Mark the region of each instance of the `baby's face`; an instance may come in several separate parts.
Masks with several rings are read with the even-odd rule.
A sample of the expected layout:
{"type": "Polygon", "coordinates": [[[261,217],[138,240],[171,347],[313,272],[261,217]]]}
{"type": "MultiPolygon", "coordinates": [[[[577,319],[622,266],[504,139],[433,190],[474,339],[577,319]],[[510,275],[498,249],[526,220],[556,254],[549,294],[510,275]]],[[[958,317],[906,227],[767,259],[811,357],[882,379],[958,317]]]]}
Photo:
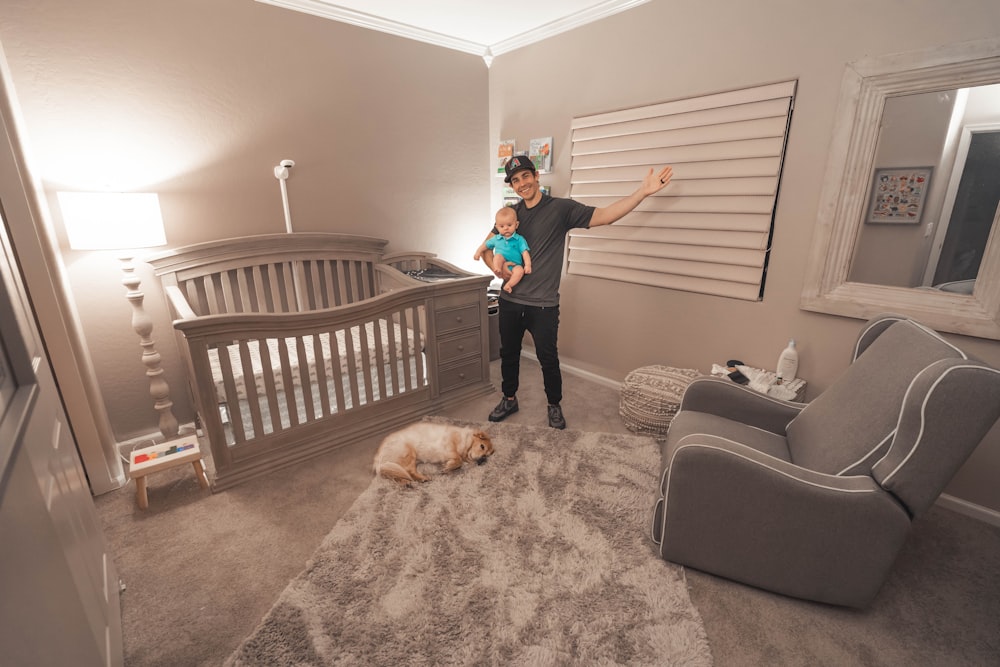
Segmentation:
{"type": "Polygon", "coordinates": [[[503,214],[507,212],[502,212],[496,216],[495,222],[495,226],[499,234],[509,239],[516,231],[518,226],[518,221],[515,215],[511,214],[503,214]]]}

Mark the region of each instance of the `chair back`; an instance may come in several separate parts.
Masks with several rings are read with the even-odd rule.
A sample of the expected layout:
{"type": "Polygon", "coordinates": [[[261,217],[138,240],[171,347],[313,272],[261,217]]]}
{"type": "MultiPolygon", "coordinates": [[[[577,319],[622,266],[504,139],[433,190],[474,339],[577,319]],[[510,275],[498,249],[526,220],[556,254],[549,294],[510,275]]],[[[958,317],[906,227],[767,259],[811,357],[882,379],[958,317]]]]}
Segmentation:
{"type": "Polygon", "coordinates": [[[917,375],[904,398],[895,434],[887,453],[873,466],[872,473],[876,481],[905,505],[911,516],[919,515],[934,503],[949,481],[1000,417],[1000,371],[977,361],[953,359],[943,359],[930,365],[917,375]]]}
{"type": "Polygon", "coordinates": [[[859,335],[859,355],[838,380],[805,408],[788,427],[786,433],[792,462],[802,467],[824,473],[844,475],[871,474],[872,466],[886,455],[892,445],[904,400],[913,382],[926,368],[943,359],[966,361],[966,355],[933,331],[911,320],[893,320],[887,327],[885,318],[878,318],[859,335]]]}

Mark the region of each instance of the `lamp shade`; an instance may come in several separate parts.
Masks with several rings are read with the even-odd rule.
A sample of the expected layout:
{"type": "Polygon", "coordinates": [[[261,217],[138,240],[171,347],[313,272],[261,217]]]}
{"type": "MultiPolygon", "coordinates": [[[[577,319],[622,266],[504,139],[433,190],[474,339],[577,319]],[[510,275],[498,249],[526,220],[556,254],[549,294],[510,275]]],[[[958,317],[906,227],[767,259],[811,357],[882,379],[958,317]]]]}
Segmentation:
{"type": "Polygon", "coordinates": [[[79,250],[113,250],[146,248],[166,244],[162,218],[157,193],[58,192],[58,198],[71,248],[79,250]]]}

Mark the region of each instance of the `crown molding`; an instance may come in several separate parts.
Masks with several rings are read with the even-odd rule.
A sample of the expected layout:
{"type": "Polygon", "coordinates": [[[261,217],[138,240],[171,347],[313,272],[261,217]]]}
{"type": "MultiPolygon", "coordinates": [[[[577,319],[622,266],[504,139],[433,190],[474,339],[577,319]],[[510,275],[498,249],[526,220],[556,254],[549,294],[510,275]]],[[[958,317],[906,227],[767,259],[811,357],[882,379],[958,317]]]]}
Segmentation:
{"type": "Polygon", "coordinates": [[[490,50],[493,56],[497,56],[587,24],[591,23],[649,2],[649,0],[606,0],[606,1],[571,15],[552,21],[537,28],[496,43],[490,46],[490,50]]]}
{"type": "Polygon", "coordinates": [[[342,22],[483,57],[488,66],[495,56],[548,38],[558,34],[649,2],[649,0],[607,0],[584,10],[491,45],[470,41],[330,4],[327,0],[255,0],[258,2],[313,15],[319,17],[342,22]]]}
{"type": "Polygon", "coordinates": [[[447,48],[481,56],[487,52],[488,46],[411,26],[365,13],[331,5],[322,0],[255,0],[258,2],[305,13],[362,27],[447,48]]]}

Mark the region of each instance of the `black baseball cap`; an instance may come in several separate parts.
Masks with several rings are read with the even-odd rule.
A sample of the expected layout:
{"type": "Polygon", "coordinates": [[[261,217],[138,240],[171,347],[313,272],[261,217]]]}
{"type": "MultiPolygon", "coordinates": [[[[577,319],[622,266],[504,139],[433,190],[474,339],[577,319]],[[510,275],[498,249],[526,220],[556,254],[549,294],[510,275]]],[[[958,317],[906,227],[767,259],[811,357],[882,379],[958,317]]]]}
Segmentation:
{"type": "Polygon", "coordinates": [[[510,183],[513,175],[517,172],[526,169],[535,172],[536,169],[533,163],[527,155],[515,155],[509,160],[505,166],[506,175],[504,180],[506,183],[510,183]]]}

